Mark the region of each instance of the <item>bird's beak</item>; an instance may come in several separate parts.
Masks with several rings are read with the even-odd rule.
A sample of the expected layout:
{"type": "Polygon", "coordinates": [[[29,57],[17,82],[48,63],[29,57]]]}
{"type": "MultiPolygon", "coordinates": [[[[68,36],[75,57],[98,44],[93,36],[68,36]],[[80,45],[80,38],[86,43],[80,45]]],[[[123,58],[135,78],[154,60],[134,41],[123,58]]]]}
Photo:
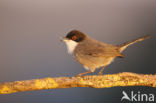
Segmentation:
{"type": "Polygon", "coordinates": [[[68,38],[64,37],[60,39],[62,40],[60,41],[64,42],[68,42],[70,40],[68,38]]]}

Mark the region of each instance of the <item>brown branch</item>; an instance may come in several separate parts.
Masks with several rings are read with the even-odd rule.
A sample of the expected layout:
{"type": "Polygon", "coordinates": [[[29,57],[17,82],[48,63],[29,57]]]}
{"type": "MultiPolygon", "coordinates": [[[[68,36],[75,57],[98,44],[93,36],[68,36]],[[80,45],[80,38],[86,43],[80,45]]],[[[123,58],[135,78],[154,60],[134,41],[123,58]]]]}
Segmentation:
{"type": "Polygon", "coordinates": [[[100,75],[94,75],[79,77],[65,77],[49,78],[51,77],[46,78],[29,80],[19,81],[10,82],[0,83],[0,94],[8,94],[18,92],[27,91],[42,90],[49,89],[64,88],[81,87],[86,87],[101,88],[105,88],[117,86],[143,86],[156,87],[156,75],[151,75],[139,74],[124,72],[125,73],[112,74],[104,75],[98,76],[100,75]]]}

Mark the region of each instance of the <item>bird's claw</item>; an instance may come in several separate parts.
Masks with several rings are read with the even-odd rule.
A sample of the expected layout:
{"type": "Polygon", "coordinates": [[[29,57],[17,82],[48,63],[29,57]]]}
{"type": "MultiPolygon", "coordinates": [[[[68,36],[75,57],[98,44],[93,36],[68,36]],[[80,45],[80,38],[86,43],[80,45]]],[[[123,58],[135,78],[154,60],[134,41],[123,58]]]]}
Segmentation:
{"type": "Polygon", "coordinates": [[[98,75],[102,75],[104,73],[100,72],[99,71],[98,75]]]}

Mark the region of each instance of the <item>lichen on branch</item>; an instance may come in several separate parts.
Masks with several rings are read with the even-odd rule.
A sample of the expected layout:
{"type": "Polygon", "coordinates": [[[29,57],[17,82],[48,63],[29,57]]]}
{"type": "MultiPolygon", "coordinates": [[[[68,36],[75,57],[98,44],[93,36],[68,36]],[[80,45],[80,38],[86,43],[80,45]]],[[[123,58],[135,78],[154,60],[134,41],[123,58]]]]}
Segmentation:
{"type": "Polygon", "coordinates": [[[102,75],[91,75],[79,77],[59,77],[53,78],[49,77],[45,78],[28,80],[19,81],[9,82],[0,83],[0,94],[8,94],[18,92],[30,91],[41,90],[51,89],[64,88],[83,87],[102,88],[106,88],[118,86],[143,86],[156,87],[156,75],[146,74],[139,74],[127,72],[123,72],[123,73],[114,74],[102,75]]]}

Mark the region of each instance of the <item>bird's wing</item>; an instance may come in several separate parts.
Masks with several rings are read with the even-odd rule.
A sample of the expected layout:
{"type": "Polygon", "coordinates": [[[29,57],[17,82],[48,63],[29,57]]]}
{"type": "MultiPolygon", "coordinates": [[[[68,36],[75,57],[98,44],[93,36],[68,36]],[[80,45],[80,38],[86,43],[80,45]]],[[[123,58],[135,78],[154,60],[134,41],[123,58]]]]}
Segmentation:
{"type": "Polygon", "coordinates": [[[83,49],[83,53],[82,51],[83,54],[95,57],[117,57],[115,56],[119,57],[123,57],[123,55],[118,51],[118,47],[108,44],[106,44],[96,41],[98,43],[92,42],[94,43],[90,42],[90,45],[88,42],[87,45],[83,46],[84,47],[80,49],[83,49]]]}
{"type": "Polygon", "coordinates": [[[87,50],[85,54],[88,55],[90,55],[96,57],[114,57],[118,56],[119,57],[123,57],[123,55],[119,53],[116,49],[117,48],[113,48],[105,47],[106,48],[101,48],[93,49],[95,48],[87,50]]]}

